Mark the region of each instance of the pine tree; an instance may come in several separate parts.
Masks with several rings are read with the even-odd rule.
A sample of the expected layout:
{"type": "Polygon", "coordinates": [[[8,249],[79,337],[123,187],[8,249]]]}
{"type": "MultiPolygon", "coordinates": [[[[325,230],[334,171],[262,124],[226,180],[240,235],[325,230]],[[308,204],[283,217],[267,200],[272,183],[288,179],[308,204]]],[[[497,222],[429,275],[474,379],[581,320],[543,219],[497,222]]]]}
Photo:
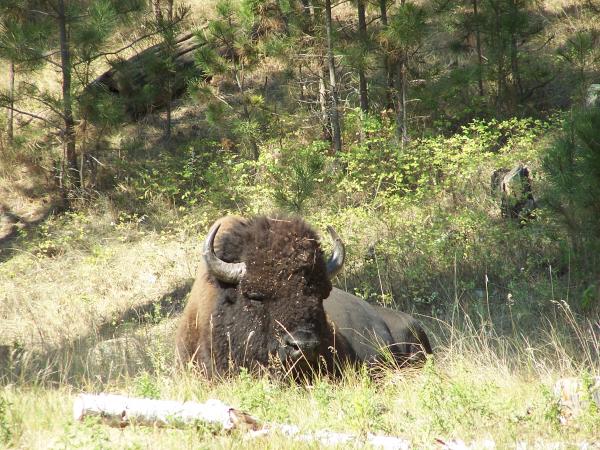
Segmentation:
{"type": "Polygon", "coordinates": [[[208,26],[198,33],[198,38],[203,44],[197,53],[197,64],[210,80],[202,82],[197,86],[196,93],[197,99],[208,102],[207,121],[224,133],[232,132],[251,153],[253,159],[257,160],[259,156],[259,143],[266,127],[266,121],[263,115],[264,98],[248,86],[248,78],[251,71],[257,66],[261,56],[259,49],[260,40],[257,32],[259,23],[256,7],[261,3],[245,0],[236,5],[230,0],[220,0],[216,6],[217,17],[209,22],[208,26]],[[218,77],[228,78],[234,81],[237,91],[235,96],[220,91],[217,81],[218,77]],[[240,102],[241,113],[237,113],[238,109],[236,101],[240,102]]]}
{"type": "Polygon", "coordinates": [[[390,64],[396,66],[396,87],[395,91],[396,103],[396,125],[397,136],[402,145],[408,140],[408,79],[411,59],[419,49],[426,34],[426,15],[424,9],[412,3],[402,0],[400,5],[393,13],[389,19],[389,25],[381,32],[380,41],[389,58],[390,64]]]}
{"type": "Polygon", "coordinates": [[[65,0],[31,0],[10,8],[11,13],[20,10],[24,21],[17,23],[17,28],[25,35],[32,25],[42,26],[46,30],[44,45],[46,51],[43,56],[43,60],[55,66],[60,72],[61,93],[59,99],[51,92],[40,90],[36,85],[28,84],[27,95],[30,99],[50,109],[52,114],[47,117],[32,113],[26,113],[59,128],[63,144],[59,185],[67,203],[71,198],[74,188],[82,184],[81,172],[77,157],[75,128],[76,122],[76,98],[78,90],[89,81],[93,62],[102,55],[106,42],[120,22],[133,12],[141,10],[144,5],[143,0],[89,0],[85,1],[65,0]]]}
{"type": "Polygon", "coordinates": [[[9,143],[12,143],[14,136],[14,128],[16,85],[17,74],[24,75],[39,66],[44,60],[44,48],[46,41],[46,30],[42,23],[38,23],[29,13],[30,2],[23,0],[7,0],[0,5],[0,58],[8,62],[8,86],[0,101],[7,111],[7,128],[6,132],[9,143]]]}
{"type": "Polygon", "coordinates": [[[161,39],[160,50],[152,55],[146,62],[152,82],[152,86],[155,91],[162,92],[165,97],[166,113],[166,125],[165,136],[170,139],[172,124],[172,103],[175,87],[176,68],[175,57],[178,35],[182,30],[190,9],[188,5],[175,5],[175,0],[152,0],[153,18],[149,24],[149,28],[154,29],[161,39]]]}

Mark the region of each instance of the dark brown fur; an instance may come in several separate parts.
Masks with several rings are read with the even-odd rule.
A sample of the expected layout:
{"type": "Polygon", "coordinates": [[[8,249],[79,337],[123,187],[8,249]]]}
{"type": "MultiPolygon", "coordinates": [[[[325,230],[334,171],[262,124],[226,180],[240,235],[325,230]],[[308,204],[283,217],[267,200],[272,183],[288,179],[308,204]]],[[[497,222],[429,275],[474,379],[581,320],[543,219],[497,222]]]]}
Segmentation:
{"type": "MultiPolygon", "coordinates": [[[[331,372],[341,363],[374,362],[377,358],[377,350],[374,345],[363,341],[361,336],[371,334],[378,342],[388,346],[394,345],[396,336],[418,345],[423,340],[424,333],[414,319],[409,323],[418,327],[418,335],[404,329],[389,331],[387,319],[392,326],[403,327],[407,322],[392,315],[388,317],[367,303],[338,289],[332,290],[323,253],[316,233],[302,219],[274,219],[263,217],[248,219],[231,216],[219,219],[220,227],[214,241],[214,250],[217,257],[226,262],[246,262],[246,272],[239,283],[231,284],[219,281],[208,270],[206,264],[202,259],[190,296],[179,325],[176,338],[178,355],[183,363],[192,362],[209,376],[228,373],[231,369],[246,367],[251,369],[268,366],[281,347],[282,339],[299,330],[311,329],[320,342],[313,358],[294,363],[298,373],[306,373],[308,368],[322,367],[331,372]]],[[[417,345],[409,348],[421,351],[421,347],[417,345]]],[[[428,341],[426,350],[430,352],[428,341]]]]}
{"type": "MultiPolygon", "coordinates": [[[[333,347],[335,339],[325,317],[322,303],[331,290],[331,283],[327,277],[324,257],[316,234],[304,221],[270,219],[263,217],[248,220],[237,217],[220,218],[221,226],[215,240],[215,254],[221,259],[228,262],[246,261],[247,273],[238,286],[217,281],[208,271],[203,260],[200,265],[197,276],[178,328],[176,340],[179,356],[184,361],[192,361],[211,375],[215,372],[225,373],[233,367],[246,367],[267,366],[271,355],[275,354],[278,343],[286,332],[292,332],[300,326],[314,327],[316,334],[322,338],[319,353],[324,356],[330,369],[334,364],[329,347],[333,347]]],[[[343,346],[338,341],[335,347],[343,346]]]]}

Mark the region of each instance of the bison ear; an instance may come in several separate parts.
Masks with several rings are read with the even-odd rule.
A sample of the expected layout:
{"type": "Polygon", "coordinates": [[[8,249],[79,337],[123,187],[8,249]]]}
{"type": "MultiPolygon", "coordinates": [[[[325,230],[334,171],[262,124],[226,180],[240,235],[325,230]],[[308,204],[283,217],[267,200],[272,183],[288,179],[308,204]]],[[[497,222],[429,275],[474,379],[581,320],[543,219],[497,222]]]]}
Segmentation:
{"type": "Polygon", "coordinates": [[[333,252],[328,261],[327,262],[327,271],[329,279],[333,278],[340,272],[343,267],[344,262],[345,258],[345,246],[343,242],[339,236],[336,232],[331,226],[327,226],[327,229],[334,244],[333,252]]]}

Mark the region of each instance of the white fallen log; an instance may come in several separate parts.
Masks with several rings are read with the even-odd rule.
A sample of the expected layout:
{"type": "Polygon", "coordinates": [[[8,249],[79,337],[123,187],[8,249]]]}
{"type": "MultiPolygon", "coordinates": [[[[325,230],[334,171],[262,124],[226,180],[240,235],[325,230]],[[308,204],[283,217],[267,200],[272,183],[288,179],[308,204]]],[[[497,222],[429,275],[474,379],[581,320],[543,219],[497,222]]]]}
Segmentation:
{"type": "Polygon", "coordinates": [[[257,438],[277,433],[299,441],[318,442],[324,445],[333,445],[363,443],[388,450],[405,450],[410,448],[409,441],[398,437],[369,434],[364,438],[351,434],[322,430],[314,432],[303,432],[297,427],[292,425],[268,424],[263,426],[253,417],[227,405],[220,401],[212,399],[203,403],[135,398],[111,394],[80,394],[75,400],[73,408],[73,416],[76,421],[81,421],[86,417],[92,416],[101,418],[104,422],[112,426],[124,427],[130,424],[171,427],[177,427],[202,422],[220,426],[223,430],[240,429],[248,432],[248,438],[257,438]]]}
{"type": "Polygon", "coordinates": [[[377,435],[370,433],[365,437],[359,437],[354,434],[334,432],[326,430],[321,430],[313,432],[302,432],[297,426],[291,425],[286,425],[274,424],[265,426],[263,429],[249,432],[249,437],[253,438],[267,436],[275,432],[291,438],[298,441],[309,442],[316,442],[326,446],[336,446],[345,445],[367,444],[373,447],[388,450],[407,450],[411,447],[408,440],[393,436],[377,435]]]}
{"type": "Polygon", "coordinates": [[[209,400],[205,403],[170,401],[172,400],[158,400],[138,398],[132,398],[120,395],[106,394],[80,394],[74,402],[73,411],[74,419],[80,421],[89,416],[95,416],[101,418],[110,425],[123,427],[133,423],[144,425],[170,426],[187,425],[200,421],[222,426],[223,429],[228,430],[234,428],[234,422],[235,410],[218,400],[209,400]]]}

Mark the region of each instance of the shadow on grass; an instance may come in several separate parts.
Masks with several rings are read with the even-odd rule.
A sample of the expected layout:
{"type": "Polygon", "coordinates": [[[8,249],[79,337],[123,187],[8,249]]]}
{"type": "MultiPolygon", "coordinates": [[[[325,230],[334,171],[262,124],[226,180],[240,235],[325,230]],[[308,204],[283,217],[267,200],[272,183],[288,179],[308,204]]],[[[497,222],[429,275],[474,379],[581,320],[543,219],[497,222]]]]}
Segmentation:
{"type": "Polygon", "coordinates": [[[65,384],[76,386],[87,386],[98,383],[102,384],[117,380],[124,376],[129,377],[147,371],[166,370],[174,365],[173,343],[175,319],[183,309],[187,295],[191,288],[193,280],[186,280],[158,299],[152,300],[125,310],[118,317],[104,323],[86,335],[62,343],[55,347],[43,349],[31,349],[25,348],[16,343],[12,345],[0,345],[0,384],[15,383],[21,385],[40,385],[49,386],[65,384]]]}
{"type": "Polygon", "coordinates": [[[3,232],[0,229],[0,263],[7,261],[19,250],[14,247],[15,242],[18,238],[23,230],[28,230],[34,228],[42,223],[52,215],[64,210],[64,207],[57,203],[51,203],[40,211],[35,219],[29,220],[11,210],[7,205],[0,203],[0,219],[8,224],[4,227],[9,229],[3,232]]]}

